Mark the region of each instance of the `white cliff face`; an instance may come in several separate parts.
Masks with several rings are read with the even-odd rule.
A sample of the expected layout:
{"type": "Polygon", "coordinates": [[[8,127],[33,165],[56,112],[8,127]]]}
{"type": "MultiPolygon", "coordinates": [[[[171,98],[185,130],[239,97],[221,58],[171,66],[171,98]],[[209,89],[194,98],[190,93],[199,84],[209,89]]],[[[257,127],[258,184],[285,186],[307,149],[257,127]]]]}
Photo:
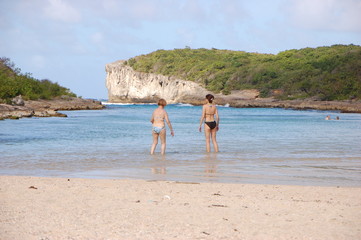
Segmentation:
{"type": "Polygon", "coordinates": [[[202,101],[207,93],[207,92],[203,87],[193,82],[166,76],[149,73],[136,72],[129,66],[124,64],[125,61],[118,61],[106,65],[106,71],[107,75],[106,80],[106,85],[108,89],[108,94],[109,102],[156,102],[157,99],[162,98],[166,100],[169,103],[202,101]]]}

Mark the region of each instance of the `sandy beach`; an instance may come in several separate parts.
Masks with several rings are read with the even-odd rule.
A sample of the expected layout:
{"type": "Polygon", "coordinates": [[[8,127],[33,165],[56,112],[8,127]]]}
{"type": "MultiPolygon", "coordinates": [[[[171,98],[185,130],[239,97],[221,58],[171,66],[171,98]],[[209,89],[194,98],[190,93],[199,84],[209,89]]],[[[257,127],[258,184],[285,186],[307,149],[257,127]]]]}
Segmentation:
{"type": "Polygon", "coordinates": [[[361,239],[361,188],[300,186],[237,184],[203,183],[170,182],[135,180],[106,180],[28,177],[16,176],[0,176],[0,239],[4,240],[29,239],[43,240],[64,239],[361,239]]]}

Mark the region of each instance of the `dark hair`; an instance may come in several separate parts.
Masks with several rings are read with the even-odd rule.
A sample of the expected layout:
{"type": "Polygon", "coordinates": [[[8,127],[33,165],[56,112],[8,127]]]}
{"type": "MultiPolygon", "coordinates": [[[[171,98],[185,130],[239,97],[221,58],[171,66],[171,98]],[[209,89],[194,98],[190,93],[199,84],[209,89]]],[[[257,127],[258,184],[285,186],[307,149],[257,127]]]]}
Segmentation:
{"type": "Polygon", "coordinates": [[[206,96],[206,100],[207,99],[209,103],[212,103],[214,98],[215,97],[211,94],[207,94],[206,96]]]}

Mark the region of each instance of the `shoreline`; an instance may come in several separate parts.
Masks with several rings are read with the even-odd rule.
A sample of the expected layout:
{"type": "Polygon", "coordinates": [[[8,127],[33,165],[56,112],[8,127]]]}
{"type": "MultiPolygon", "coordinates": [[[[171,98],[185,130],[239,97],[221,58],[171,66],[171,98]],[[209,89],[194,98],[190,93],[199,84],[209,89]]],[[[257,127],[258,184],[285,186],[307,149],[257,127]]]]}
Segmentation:
{"type": "Polygon", "coordinates": [[[281,108],[299,110],[311,110],[332,111],[339,111],[342,113],[361,113],[361,101],[325,101],[303,100],[286,100],[264,99],[258,99],[254,100],[241,100],[235,101],[230,103],[230,106],[240,108],[281,108]]]}
{"type": "Polygon", "coordinates": [[[278,185],[205,183],[193,183],[162,181],[85,179],[77,178],[56,178],[9,176],[0,176],[0,229],[0,239],[34,239],[357,239],[361,238],[361,187],[325,187],[278,185]]]}
{"type": "MultiPolygon", "coordinates": [[[[67,115],[57,111],[66,110],[95,110],[104,109],[106,105],[119,104],[157,104],[148,100],[125,100],[103,103],[97,100],[67,97],[50,100],[33,100],[25,101],[25,106],[20,106],[5,104],[0,104],[0,120],[9,119],[16,119],[32,117],[67,117],[67,115]]],[[[278,100],[271,98],[242,99],[232,96],[220,96],[216,95],[217,99],[216,104],[237,108],[280,108],[298,110],[338,111],[342,113],[361,113],[361,101],[326,101],[304,100],[278,100]]],[[[202,105],[203,101],[195,98],[180,102],[184,104],[190,104],[196,106],[202,105]]]]}
{"type": "MultiPolygon", "coordinates": [[[[298,110],[309,110],[332,111],[338,111],[342,113],[361,113],[361,101],[327,101],[305,100],[279,100],[271,98],[240,99],[232,97],[224,96],[225,95],[220,96],[216,95],[215,103],[219,105],[226,105],[230,107],[239,108],[280,108],[298,110]]],[[[126,99],[122,100],[117,100],[109,102],[104,105],[119,104],[156,104],[156,102],[145,99],[136,100],[134,99],[126,99]]],[[[175,104],[179,103],[186,104],[190,104],[194,106],[199,106],[204,104],[204,100],[195,99],[193,100],[190,99],[175,103],[171,102],[170,104],[175,104]]]]}
{"type": "Polygon", "coordinates": [[[66,110],[97,110],[105,108],[100,101],[90,99],[86,99],[71,97],[61,97],[56,99],[48,100],[33,100],[25,101],[23,106],[12,105],[6,104],[0,104],[0,120],[7,119],[17,119],[27,117],[67,117],[67,115],[57,111],[66,110]]]}

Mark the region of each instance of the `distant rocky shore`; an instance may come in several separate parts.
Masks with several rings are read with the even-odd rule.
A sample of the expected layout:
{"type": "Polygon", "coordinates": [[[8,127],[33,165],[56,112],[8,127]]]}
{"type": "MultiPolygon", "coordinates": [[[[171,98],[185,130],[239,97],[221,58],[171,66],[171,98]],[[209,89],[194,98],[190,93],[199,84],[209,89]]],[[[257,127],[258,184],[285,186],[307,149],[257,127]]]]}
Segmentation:
{"type": "MultiPolygon", "coordinates": [[[[215,100],[216,104],[221,105],[229,105],[230,107],[241,108],[280,108],[300,110],[311,110],[334,111],[338,111],[344,113],[361,113],[361,101],[357,100],[349,101],[320,101],[308,99],[309,100],[279,100],[272,98],[261,98],[247,99],[235,98],[227,96],[221,95],[216,95],[215,100]]],[[[206,101],[196,98],[194,99],[189,99],[181,103],[186,103],[194,105],[202,105],[206,101]]]]}
{"type": "Polygon", "coordinates": [[[242,99],[226,101],[222,100],[219,102],[227,104],[228,103],[230,107],[245,108],[281,108],[301,110],[306,110],[310,109],[319,110],[339,111],[345,113],[361,113],[361,101],[326,101],[304,100],[286,100],[266,99],[258,98],[251,100],[242,100],[242,99]]]}
{"type": "MultiPolygon", "coordinates": [[[[237,96],[233,95],[226,96],[224,95],[216,95],[216,103],[220,105],[229,105],[230,107],[243,108],[281,108],[303,110],[311,109],[329,111],[338,111],[346,113],[361,113],[361,101],[326,101],[304,100],[278,100],[270,98],[260,98],[246,99],[244,93],[237,96]]],[[[57,111],[65,110],[94,110],[106,108],[100,101],[89,99],[66,97],[50,100],[24,101],[24,105],[18,105],[0,104],[0,120],[7,119],[17,119],[27,117],[67,117],[66,114],[57,111]]],[[[195,105],[200,105],[204,103],[204,100],[190,98],[183,102],[195,105]]],[[[136,100],[132,103],[138,103],[142,101],[136,100]]],[[[156,102],[155,98],[154,101],[146,101],[149,102],[156,102]]]]}
{"type": "Polygon", "coordinates": [[[338,111],[348,113],[361,113],[361,100],[337,101],[323,101],[312,99],[285,100],[279,100],[275,98],[259,98],[259,90],[242,90],[240,91],[232,91],[232,94],[228,95],[215,95],[215,99],[218,105],[222,105],[229,104],[230,107],[243,108],[281,108],[303,110],[312,109],[316,110],[333,111],[338,111]]]}
{"type": "MultiPolygon", "coordinates": [[[[278,100],[274,98],[263,98],[243,99],[233,98],[228,96],[222,95],[215,95],[215,103],[218,105],[228,105],[229,107],[240,108],[281,108],[299,110],[310,110],[333,111],[338,111],[342,113],[361,113],[361,100],[341,101],[324,101],[307,99],[305,100],[278,100]]],[[[114,103],[155,103],[158,98],[148,99],[136,99],[122,100],[114,101],[114,103]]],[[[183,101],[180,103],[191,104],[195,106],[204,104],[206,100],[199,98],[193,98],[191,95],[187,98],[183,98],[183,101]]]]}
{"type": "Polygon", "coordinates": [[[0,119],[17,119],[25,117],[67,117],[67,115],[57,111],[66,110],[90,110],[103,109],[104,107],[100,101],[65,96],[51,100],[40,100],[20,101],[11,105],[7,104],[0,104],[0,119]]]}

